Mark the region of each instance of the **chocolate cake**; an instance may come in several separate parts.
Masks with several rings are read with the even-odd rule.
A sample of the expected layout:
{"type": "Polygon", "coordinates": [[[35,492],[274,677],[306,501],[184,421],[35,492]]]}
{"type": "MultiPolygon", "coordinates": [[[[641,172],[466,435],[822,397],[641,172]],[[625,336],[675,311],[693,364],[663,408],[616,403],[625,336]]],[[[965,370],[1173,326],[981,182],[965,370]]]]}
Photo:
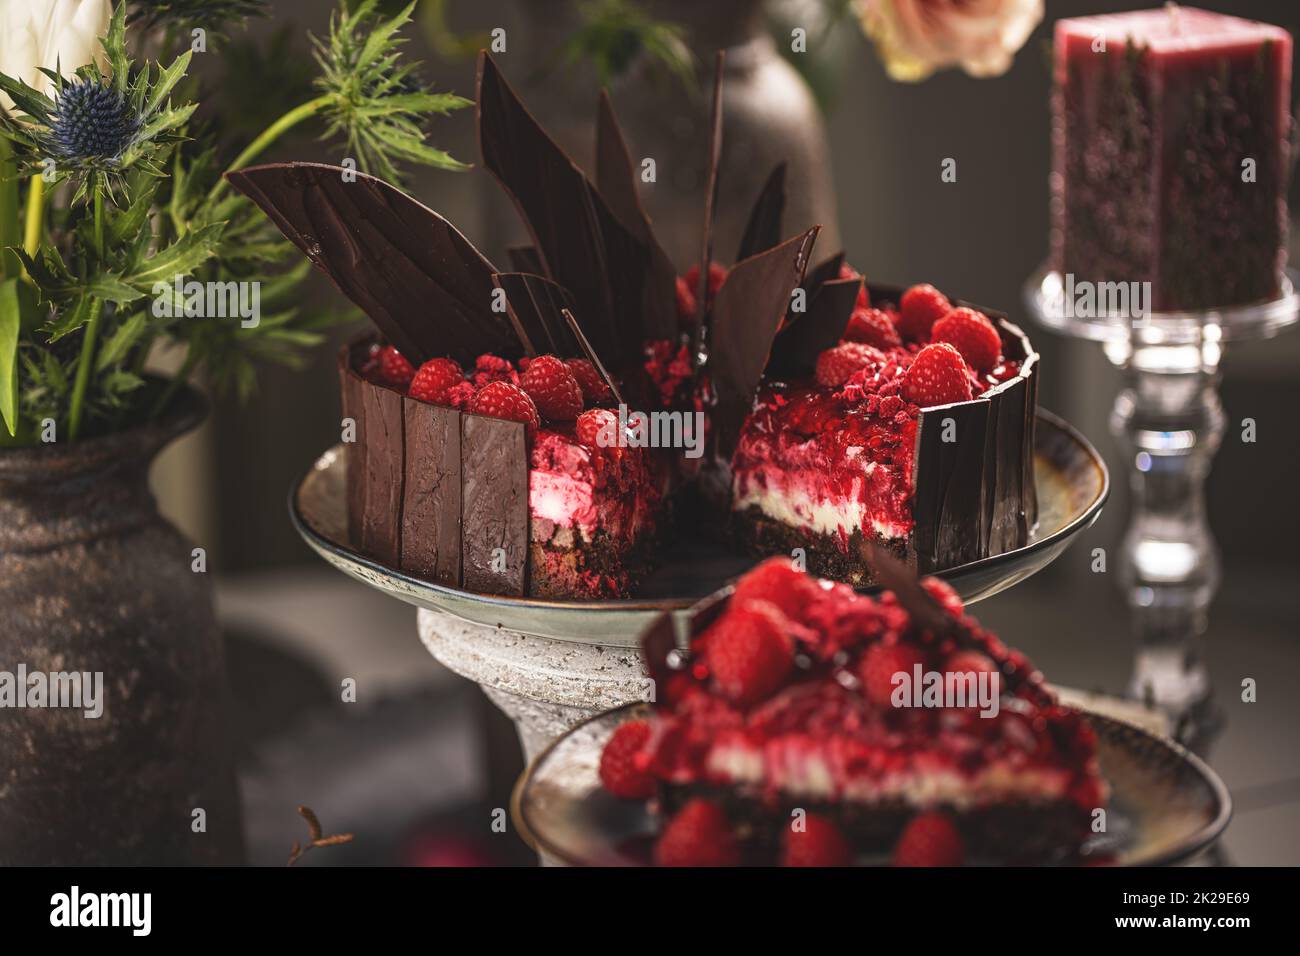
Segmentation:
{"type": "Polygon", "coordinates": [[[968,617],[954,591],[937,579],[918,580],[899,563],[872,553],[891,589],[876,600],[794,570],[787,558],[771,558],[738,581],[733,592],[704,603],[695,614],[688,648],[678,648],[667,614],[647,633],[642,646],[657,693],[649,718],[622,724],[604,745],[598,770],[603,787],[617,798],[648,801],[663,820],[652,858],[661,865],[845,865],[891,857],[897,865],[1078,862],[1094,811],[1106,803],[1107,788],[1098,771],[1095,736],[1081,714],[1061,705],[1031,663],[968,617]]]}
{"type": "Polygon", "coordinates": [[[672,509],[758,556],[802,548],[812,569],[858,585],[871,580],[861,549],[880,542],[923,571],[951,566],[1026,543],[1035,515],[1032,457],[1036,358],[1023,334],[997,313],[966,308],[928,287],[901,290],[867,284],[838,254],[815,263],[816,225],[783,239],[785,167],[774,170],[756,200],[733,266],[713,263],[712,210],[721,132],[721,90],[714,90],[709,183],[699,265],[679,276],[657,241],[639,198],[632,163],[608,95],[599,99],[595,182],[549,139],[485,53],[479,63],[478,128],[483,164],[509,194],[531,235],[531,245],[510,250],[509,270],[490,263],[451,223],[394,187],[354,170],[304,163],[259,165],[229,176],[377,327],[338,356],[344,418],[356,426],[346,452],[350,535],[356,548],[382,564],[446,585],[484,593],[596,599],[630,596],[673,532],[672,509]],[[636,414],[675,414],[682,434],[700,438],[702,458],[680,447],[650,447],[636,414]],[[828,480],[819,485],[792,480],[814,468],[828,480]]]}

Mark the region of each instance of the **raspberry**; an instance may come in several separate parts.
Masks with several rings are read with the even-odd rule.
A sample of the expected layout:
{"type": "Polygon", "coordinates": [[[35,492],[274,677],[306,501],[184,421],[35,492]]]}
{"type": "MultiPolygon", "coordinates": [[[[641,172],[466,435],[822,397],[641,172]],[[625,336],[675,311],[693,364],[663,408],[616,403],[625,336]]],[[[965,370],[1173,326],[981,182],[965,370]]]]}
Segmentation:
{"type": "Polygon", "coordinates": [[[1001,358],[1001,338],[990,320],[982,313],[973,309],[963,307],[954,309],[946,316],[935,323],[931,331],[931,339],[935,342],[945,342],[954,346],[969,366],[977,372],[992,372],[1001,358]]]}
{"type": "Polygon", "coordinates": [[[490,417],[526,423],[527,433],[531,438],[540,423],[538,413],[532,399],[519,387],[508,382],[496,381],[490,383],[477,392],[470,404],[469,410],[473,413],[490,417]]]}
{"type": "Polygon", "coordinates": [[[550,421],[569,421],[575,419],[583,410],[583,394],[578,381],[564,362],[553,355],[542,355],[531,360],[520,381],[520,386],[534,402],[540,414],[550,421]]]}
{"type": "Polygon", "coordinates": [[[882,350],[887,350],[901,345],[901,340],[893,323],[888,314],[878,309],[860,308],[855,310],[851,316],[843,336],[845,340],[869,345],[882,350]]]}
{"type": "Polygon", "coordinates": [[[885,357],[879,350],[859,342],[843,342],[833,348],[825,350],[818,356],[815,367],[815,378],[819,385],[839,388],[859,369],[884,365],[885,357]]]}
{"type": "Polygon", "coordinates": [[[805,817],[802,830],[795,830],[793,824],[785,830],[782,840],[782,865],[788,867],[842,867],[850,865],[853,856],[851,848],[837,827],[824,817],[809,814],[805,817]]]}
{"type": "Polygon", "coordinates": [[[517,385],[519,381],[518,373],[512,364],[502,357],[490,354],[484,354],[477,357],[475,364],[475,370],[468,376],[479,389],[494,381],[502,381],[517,385]]]}
{"type": "Polygon", "coordinates": [[[450,404],[449,394],[453,387],[465,382],[464,376],[459,364],[449,358],[434,358],[424,363],[412,378],[408,391],[410,397],[435,404],[444,405],[450,404]]]}
{"type": "MultiPolygon", "coordinates": [[[[726,269],[718,263],[712,261],[709,266],[709,272],[707,284],[707,297],[710,302],[724,282],[728,274],[726,269]]],[[[698,264],[689,269],[684,278],[687,287],[694,296],[698,287],[700,272],[698,264]]]]}
{"type": "Polygon", "coordinates": [[[592,450],[618,446],[610,442],[617,437],[618,419],[614,412],[604,409],[590,409],[578,416],[575,425],[575,434],[580,443],[592,450]]]}
{"type": "Polygon", "coordinates": [[[704,866],[737,866],[740,862],[740,851],[726,814],[715,804],[701,798],[694,798],[687,802],[665,827],[655,846],[654,857],[656,865],[668,867],[704,866]]]}
{"type": "Polygon", "coordinates": [[[448,391],[447,404],[454,408],[464,411],[468,409],[477,391],[473,384],[467,381],[461,381],[448,391]]]}
{"type": "Polygon", "coordinates": [[[573,376],[579,384],[585,404],[590,407],[602,405],[613,400],[613,393],[593,364],[588,359],[568,359],[565,363],[573,376]]]}
{"type": "Polygon", "coordinates": [[[912,676],[915,665],[920,664],[924,668],[926,661],[925,656],[919,648],[909,644],[886,644],[878,642],[869,647],[863,655],[859,665],[859,676],[862,682],[864,695],[879,707],[893,707],[891,699],[895,689],[894,676],[901,672],[912,676]]]}
{"type": "Polygon", "coordinates": [[[920,581],[921,586],[951,615],[958,618],[962,616],[964,612],[963,602],[954,589],[945,581],[939,578],[927,577],[920,581]]]}
{"type": "Polygon", "coordinates": [[[782,557],[773,557],[763,562],[744,575],[736,584],[732,599],[739,605],[754,600],[764,600],[774,605],[792,621],[802,621],[809,604],[819,595],[821,589],[813,579],[793,568],[790,559],[782,557]]]}
{"type": "Polygon", "coordinates": [[[389,344],[380,350],[378,358],[381,375],[385,381],[395,386],[406,388],[416,373],[410,362],[394,347],[389,344]]]}
{"type": "Polygon", "coordinates": [[[706,661],[718,689],[722,695],[737,704],[747,706],[763,700],[780,686],[793,665],[793,644],[785,629],[785,618],[775,606],[765,601],[754,600],[742,605],[733,605],[708,629],[706,661]]]}
{"type": "Polygon", "coordinates": [[[900,300],[899,332],[907,339],[917,341],[927,341],[930,337],[931,329],[935,322],[944,317],[952,308],[948,298],[931,285],[924,284],[911,287],[905,291],[900,300]]]}
{"type": "Polygon", "coordinates": [[[927,407],[971,400],[972,396],[968,370],[959,352],[952,346],[946,343],[929,344],[921,349],[902,378],[901,394],[904,399],[922,407],[927,407]]]}
{"type": "Polygon", "coordinates": [[[650,727],[645,720],[636,720],[623,724],[617,728],[606,744],[601,754],[599,766],[599,777],[606,790],[616,796],[627,799],[646,799],[655,792],[655,779],[636,765],[636,757],[644,747],[650,736],[650,727]]]}
{"type": "Polygon", "coordinates": [[[915,817],[904,829],[894,849],[893,862],[895,866],[919,867],[960,866],[964,859],[964,846],[956,827],[946,815],[938,813],[926,813],[915,817]]]}

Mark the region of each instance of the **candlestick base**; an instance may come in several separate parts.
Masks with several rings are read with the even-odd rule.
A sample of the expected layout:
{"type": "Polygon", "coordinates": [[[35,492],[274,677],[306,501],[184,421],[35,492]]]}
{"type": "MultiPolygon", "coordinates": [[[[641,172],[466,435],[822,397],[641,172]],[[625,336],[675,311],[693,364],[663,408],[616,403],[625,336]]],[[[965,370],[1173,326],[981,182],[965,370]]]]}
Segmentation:
{"type": "MultiPolygon", "coordinates": [[[[1282,281],[1282,293],[1270,302],[1200,312],[1162,313],[1094,309],[1100,299],[1100,284],[1078,283],[1046,269],[1030,279],[1025,288],[1026,303],[1039,323],[1056,332],[1101,343],[1106,356],[1123,373],[1123,385],[1111,409],[1111,431],[1127,451],[1133,504],[1118,571],[1137,643],[1128,694],[1154,703],[1168,714],[1181,738],[1193,746],[1210,738],[1220,722],[1211,705],[1211,685],[1202,654],[1211,605],[1221,579],[1220,561],[1206,515],[1204,483],[1225,428],[1226,417],[1219,397],[1220,363],[1226,342],[1270,337],[1300,319],[1297,273],[1288,270],[1282,281]]],[[[1112,286],[1105,297],[1112,301],[1121,297],[1112,286]]]]}

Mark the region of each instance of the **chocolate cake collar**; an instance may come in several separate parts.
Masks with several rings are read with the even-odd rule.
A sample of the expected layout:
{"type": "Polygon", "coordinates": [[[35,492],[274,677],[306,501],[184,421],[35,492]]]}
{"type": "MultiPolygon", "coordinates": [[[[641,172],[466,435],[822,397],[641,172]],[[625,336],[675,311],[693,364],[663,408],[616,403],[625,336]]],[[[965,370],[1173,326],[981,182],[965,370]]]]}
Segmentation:
{"type": "Polygon", "coordinates": [[[666,318],[647,316],[648,308],[669,306],[671,289],[661,294],[654,292],[651,249],[622,224],[587,177],[539,125],[506,82],[493,60],[484,52],[479,59],[477,108],[479,142],[484,166],[494,174],[512,198],[531,233],[547,276],[571,293],[588,339],[603,356],[621,366],[636,363],[648,328],[663,328],[666,318]]]}
{"type": "Polygon", "coordinates": [[[787,164],[781,161],[772,171],[756,199],[747,222],[735,260],[739,262],[776,245],[781,241],[783,216],[786,199],[785,184],[787,164]]]}
{"type": "Polygon", "coordinates": [[[713,436],[715,455],[728,462],[737,444],[743,420],[752,407],[753,398],[765,368],[778,327],[785,316],[791,293],[802,281],[819,228],[815,227],[734,266],[716,295],[711,312],[707,369],[716,399],[713,436]]]}
{"type": "Polygon", "coordinates": [[[516,339],[505,317],[490,310],[494,267],[451,223],[406,194],[379,179],[343,167],[306,163],[277,163],[253,167],[226,175],[231,184],[259,205],[286,236],[352,301],[360,307],[391,343],[416,365],[436,356],[451,355],[463,360],[485,352],[513,351],[516,339]]]}
{"type": "Polygon", "coordinates": [[[534,274],[540,275],[545,270],[535,247],[528,245],[526,246],[512,246],[507,249],[507,256],[515,272],[534,274]]]}

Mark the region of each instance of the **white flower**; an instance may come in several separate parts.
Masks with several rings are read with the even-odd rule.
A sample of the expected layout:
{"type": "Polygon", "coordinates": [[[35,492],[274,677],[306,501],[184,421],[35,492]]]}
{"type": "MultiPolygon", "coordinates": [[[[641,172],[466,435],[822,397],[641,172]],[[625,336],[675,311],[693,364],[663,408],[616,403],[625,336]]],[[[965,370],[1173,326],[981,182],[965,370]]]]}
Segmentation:
{"type": "MultiPolygon", "coordinates": [[[[71,77],[79,67],[95,61],[104,69],[108,67],[98,38],[107,33],[112,11],[110,0],[0,0],[0,72],[22,80],[32,87],[49,95],[53,82],[38,70],[43,67],[52,70],[58,69],[63,76],[71,77]]],[[[13,104],[7,96],[0,94],[0,105],[9,111],[13,104]]]]}
{"type": "Polygon", "coordinates": [[[1023,45],[1043,17],[1043,0],[860,0],[859,11],[864,31],[875,41],[889,75],[896,80],[913,81],[924,79],[936,70],[957,66],[976,77],[1000,75],[1010,67],[1015,52],[1023,45]]]}

